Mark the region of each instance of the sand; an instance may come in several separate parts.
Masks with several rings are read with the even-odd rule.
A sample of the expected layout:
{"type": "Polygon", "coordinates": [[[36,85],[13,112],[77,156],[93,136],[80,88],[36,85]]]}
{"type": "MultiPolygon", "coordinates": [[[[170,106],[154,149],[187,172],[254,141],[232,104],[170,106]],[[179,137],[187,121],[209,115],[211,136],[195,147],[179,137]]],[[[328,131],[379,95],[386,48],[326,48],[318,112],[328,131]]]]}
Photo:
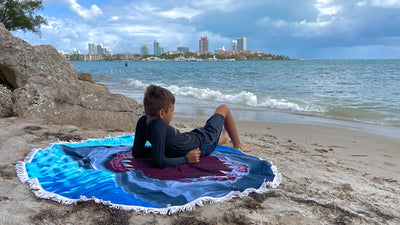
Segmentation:
{"type": "MultiPolygon", "coordinates": [[[[272,162],[283,176],[282,184],[276,189],[271,189],[264,194],[253,194],[242,199],[237,198],[223,203],[207,204],[192,211],[170,215],[157,215],[111,209],[105,206],[89,202],[66,206],[56,202],[37,198],[26,184],[22,183],[17,176],[15,166],[18,161],[22,161],[32,148],[45,148],[50,143],[59,140],[70,140],[77,141],[89,138],[97,138],[124,135],[120,132],[103,130],[85,130],[76,126],[40,124],[18,118],[2,118],[0,122],[0,224],[400,224],[400,139],[341,128],[313,125],[257,122],[237,122],[239,132],[243,143],[250,145],[254,148],[250,154],[272,162]]],[[[183,132],[204,125],[205,120],[174,118],[172,124],[183,132]]]]}

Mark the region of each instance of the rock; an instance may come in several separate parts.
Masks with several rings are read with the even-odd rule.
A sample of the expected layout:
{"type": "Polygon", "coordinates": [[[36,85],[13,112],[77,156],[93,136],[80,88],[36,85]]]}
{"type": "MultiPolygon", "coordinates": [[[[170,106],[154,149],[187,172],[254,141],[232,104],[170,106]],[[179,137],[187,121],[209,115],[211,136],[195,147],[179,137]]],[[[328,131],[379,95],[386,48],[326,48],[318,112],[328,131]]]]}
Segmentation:
{"type": "Polygon", "coordinates": [[[78,74],[76,70],[65,57],[58,53],[58,52],[54,47],[49,45],[33,46],[30,45],[26,42],[14,36],[0,23],[0,79],[13,90],[24,86],[29,78],[33,76],[39,76],[61,82],[71,82],[77,79],[78,74]]]}
{"type": "Polygon", "coordinates": [[[79,75],[70,62],[53,47],[49,45],[43,46],[31,46],[26,42],[14,36],[0,23],[0,83],[12,90],[13,110],[14,114],[26,118],[30,118],[53,124],[69,124],[91,129],[98,129],[117,130],[133,132],[137,119],[143,112],[142,106],[132,99],[122,95],[110,93],[104,85],[95,84],[89,74],[79,75]]]}
{"type": "Polygon", "coordinates": [[[94,81],[92,79],[91,75],[86,73],[81,73],[79,74],[78,75],[78,79],[84,81],[91,82],[89,83],[94,83],[94,81]]]}
{"type": "Polygon", "coordinates": [[[11,97],[12,92],[9,89],[2,85],[0,85],[0,118],[13,116],[12,115],[13,113],[13,105],[11,97]]]}

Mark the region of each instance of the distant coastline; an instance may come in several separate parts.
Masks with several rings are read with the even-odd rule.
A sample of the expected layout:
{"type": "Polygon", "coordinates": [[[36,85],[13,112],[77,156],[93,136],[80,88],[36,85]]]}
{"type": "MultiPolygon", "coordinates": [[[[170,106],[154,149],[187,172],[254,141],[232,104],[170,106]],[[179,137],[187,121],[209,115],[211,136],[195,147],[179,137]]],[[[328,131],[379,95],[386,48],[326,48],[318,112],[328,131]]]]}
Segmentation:
{"type": "Polygon", "coordinates": [[[226,51],[219,54],[214,54],[210,52],[205,52],[201,53],[195,52],[181,52],[177,51],[165,53],[158,57],[153,55],[144,55],[137,53],[120,53],[112,55],[88,54],[63,54],[68,60],[73,61],[249,61],[272,60],[294,60],[289,57],[282,55],[276,55],[269,53],[267,54],[260,51],[255,51],[245,50],[243,51],[226,51]]]}

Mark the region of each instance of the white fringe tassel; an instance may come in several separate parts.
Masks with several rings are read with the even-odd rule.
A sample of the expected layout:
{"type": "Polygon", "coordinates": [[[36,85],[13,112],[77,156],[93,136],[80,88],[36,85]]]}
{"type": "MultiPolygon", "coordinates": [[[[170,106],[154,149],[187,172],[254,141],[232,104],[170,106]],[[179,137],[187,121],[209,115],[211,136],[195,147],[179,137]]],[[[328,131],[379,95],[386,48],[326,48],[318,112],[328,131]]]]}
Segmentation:
{"type": "MultiPolygon", "coordinates": [[[[30,179],[26,170],[25,163],[30,162],[38,150],[33,148],[32,151],[25,157],[24,162],[19,161],[16,165],[16,171],[19,178],[23,183],[27,183],[38,198],[50,199],[65,205],[75,204],[79,202],[92,200],[97,203],[101,203],[115,209],[148,213],[168,215],[180,212],[191,211],[197,206],[202,206],[206,203],[214,204],[230,200],[236,197],[240,198],[245,197],[254,192],[261,194],[267,192],[268,188],[277,188],[282,181],[282,176],[278,171],[276,166],[271,163],[271,168],[275,176],[273,181],[264,181],[262,185],[258,189],[252,188],[246,188],[243,192],[237,191],[233,191],[222,197],[217,198],[208,196],[199,198],[180,206],[169,206],[165,208],[155,208],[139,206],[131,206],[111,203],[110,201],[104,201],[95,197],[89,198],[82,196],[78,199],[71,199],[43,189],[37,178],[30,179]]],[[[60,142],[60,141],[55,144],[66,143],[79,143],[77,142],[60,142]]],[[[52,147],[52,143],[48,148],[52,147]]]]}

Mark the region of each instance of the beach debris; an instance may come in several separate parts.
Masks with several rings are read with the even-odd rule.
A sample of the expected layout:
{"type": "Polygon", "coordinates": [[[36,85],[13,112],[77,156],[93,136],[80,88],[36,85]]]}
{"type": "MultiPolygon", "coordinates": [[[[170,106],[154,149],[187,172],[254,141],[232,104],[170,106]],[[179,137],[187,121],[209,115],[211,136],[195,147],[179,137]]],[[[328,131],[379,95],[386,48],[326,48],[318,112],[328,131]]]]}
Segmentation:
{"type": "Polygon", "coordinates": [[[22,129],[27,133],[32,134],[34,134],[34,131],[38,131],[42,129],[42,127],[40,126],[27,126],[22,129]]]}
{"type": "Polygon", "coordinates": [[[253,201],[248,201],[245,203],[245,207],[249,208],[250,209],[256,210],[261,209],[265,209],[265,207],[264,207],[258,203],[253,201]]]}
{"type": "Polygon", "coordinates": [[[328,150],[324,149],[319,149],[321,148],[317,149],[314,149],[314,150],[319,152],[322,153],[328,153],[328,150]]]}

